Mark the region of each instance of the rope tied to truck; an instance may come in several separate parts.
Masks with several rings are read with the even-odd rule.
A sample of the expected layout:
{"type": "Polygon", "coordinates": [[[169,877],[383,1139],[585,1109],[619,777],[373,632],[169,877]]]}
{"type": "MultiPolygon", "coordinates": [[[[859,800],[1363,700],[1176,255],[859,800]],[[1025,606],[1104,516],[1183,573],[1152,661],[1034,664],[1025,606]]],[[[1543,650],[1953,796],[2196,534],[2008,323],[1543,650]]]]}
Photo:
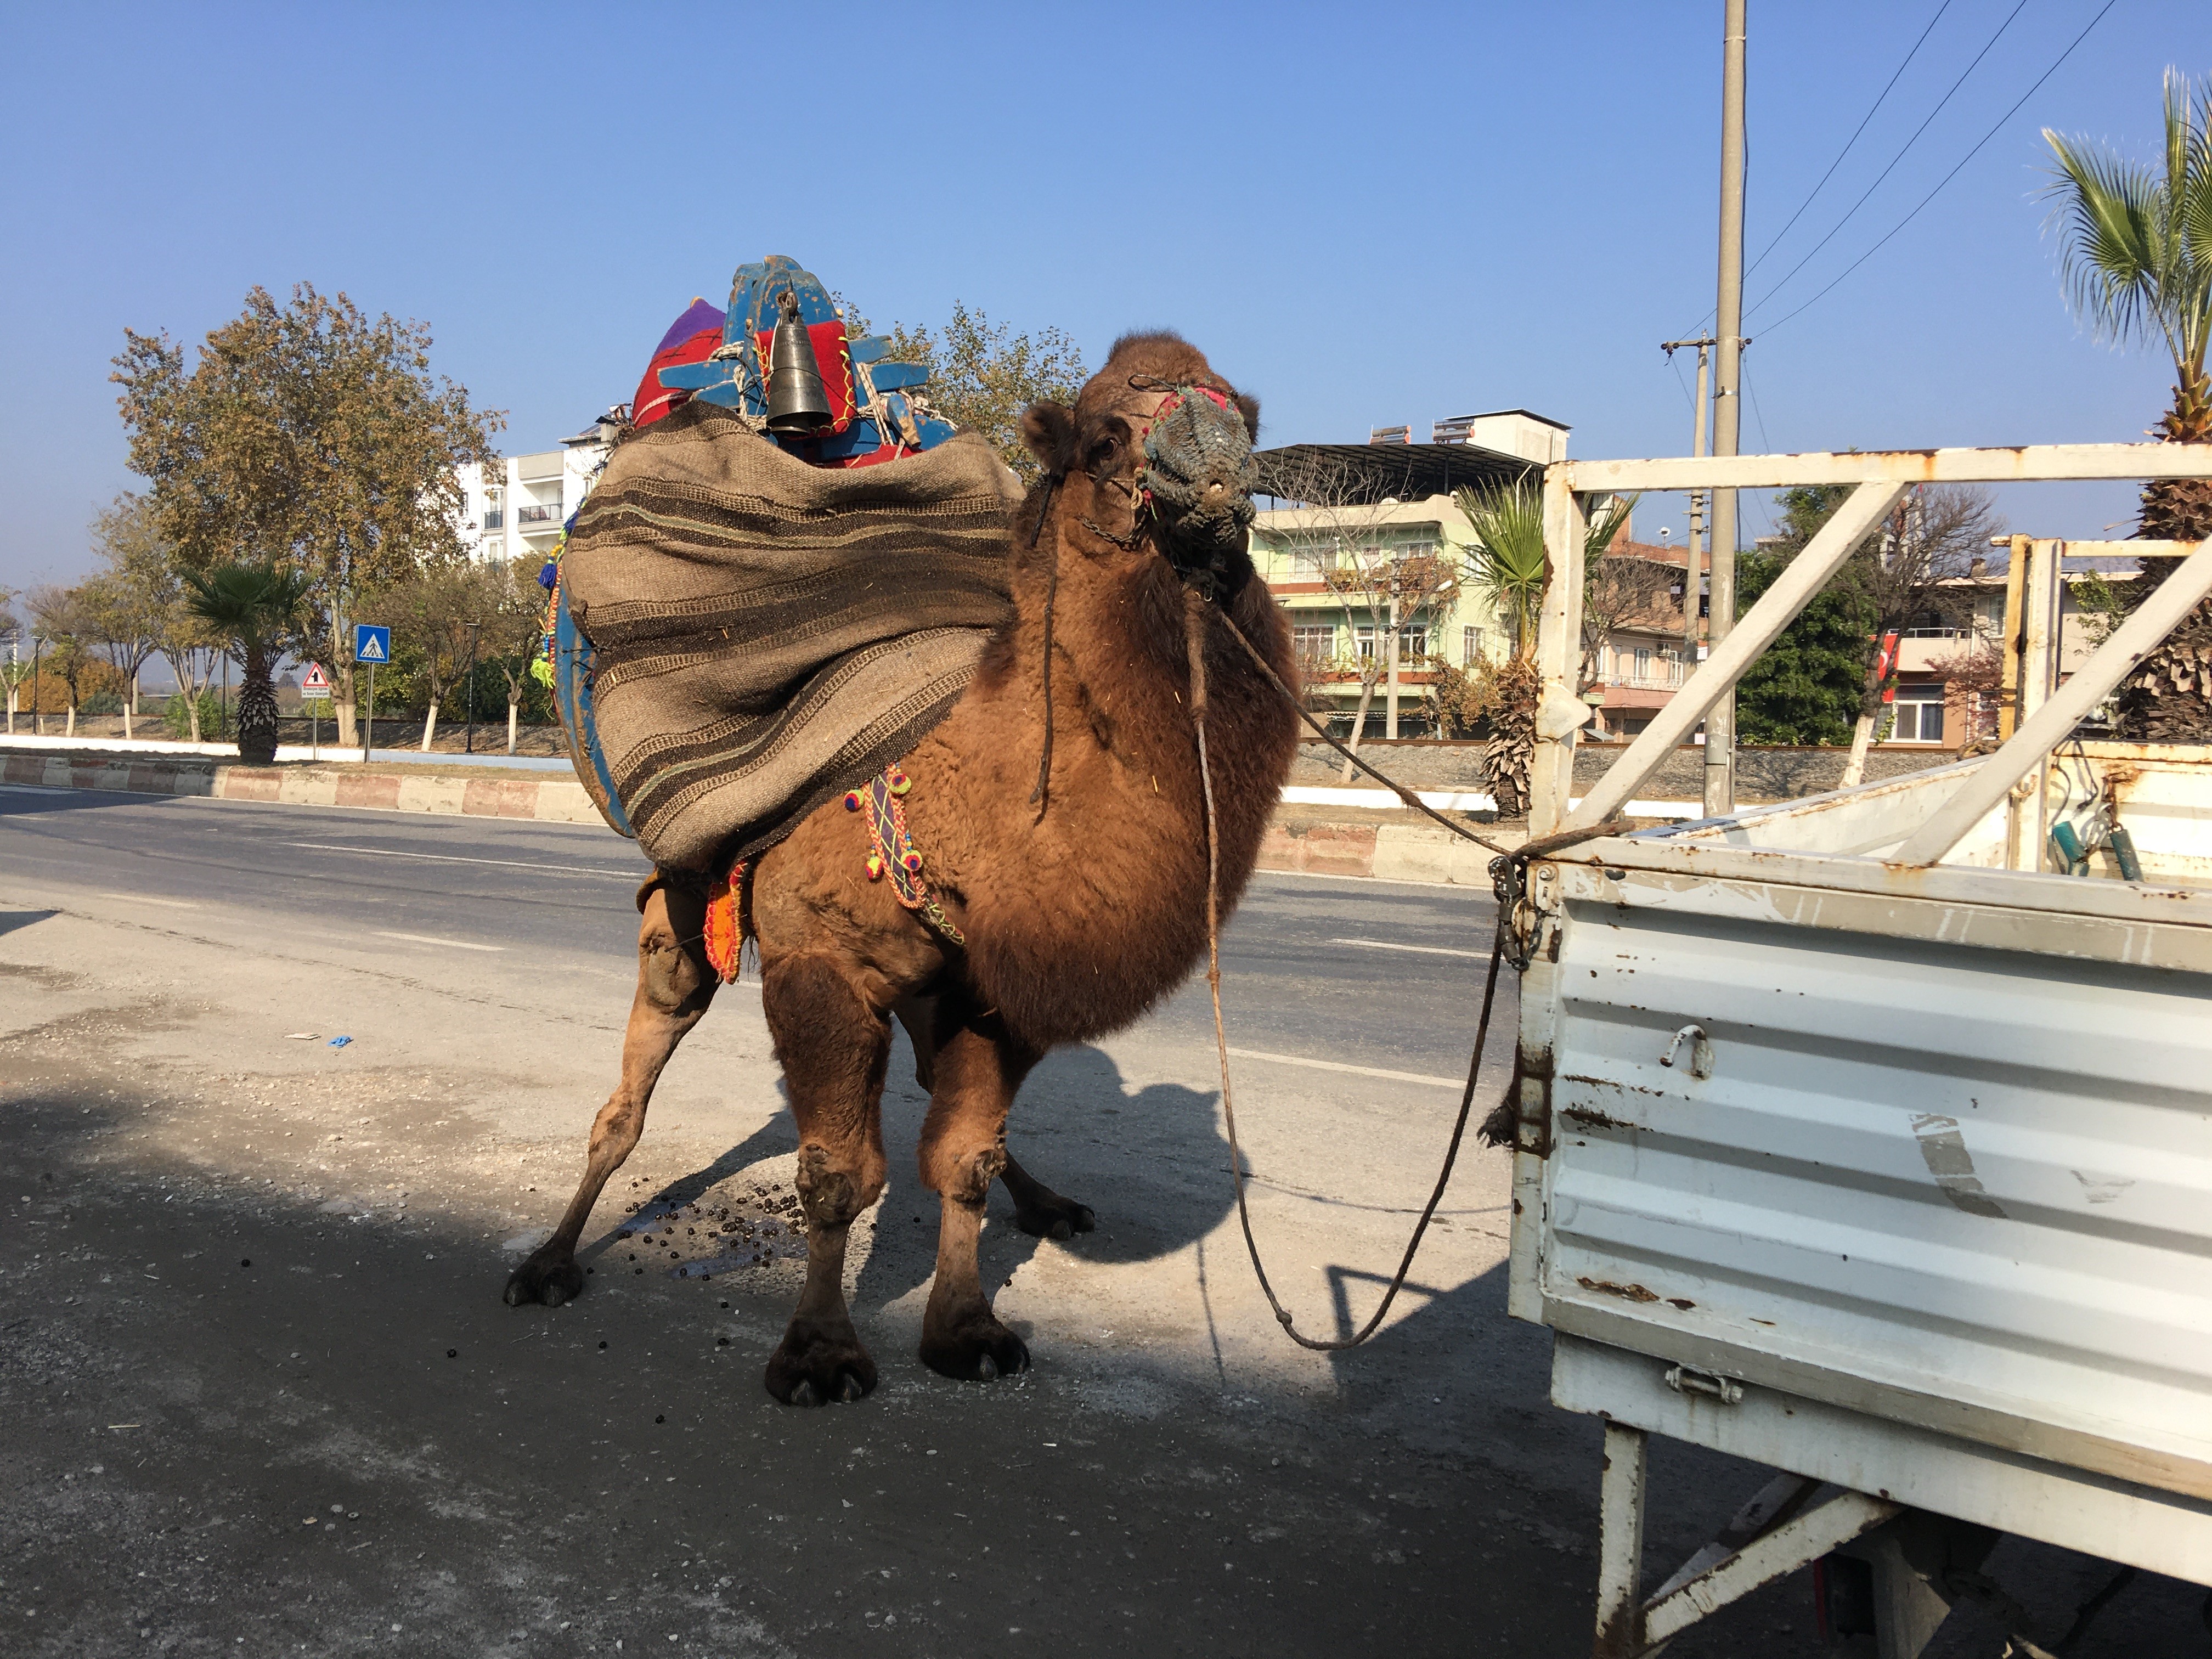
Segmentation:
{"type": "Polygon", "coordinates": [[[1486,1047],[1501,961],[1525,969],[1529,957],[1513,922],[1525,890],[1528,864],[1584,842],[1619,833],[1629,826],[1620,819],[1535,840],[1510,849],[1434,811],[1413,792],[1367,764],[1320,726],[1231,617],[1218,610],[1231,633],[1267,679],[1314,731],[1356,765],[1448,830],[1495,854],[1489,867],[1498,905],[1494,932],[1468,1077],[1440,1170],[1397,1267],[1373,1314],[1354,1335],[1332,1341],[1301,1334],[1268,1278],[1250,1221],[1220,996],[1218,830],[1206,734],[1206,691],[1202,632],[1205,607],[1187,610],[1186,644],[1191,688],[1190,706],[1206,813],[1208,872],[1207,902],[1208,971],[1224,1119],[1231,1154],[1231,1170],[1243,1236],[1261,1288],[1285,1334],[1300,1346],[1316,1352],[1341,1352],[1364,1344],[1378,1330],[1404,1283],[1450,1180],[1471,1114],[1486,1047]]]}

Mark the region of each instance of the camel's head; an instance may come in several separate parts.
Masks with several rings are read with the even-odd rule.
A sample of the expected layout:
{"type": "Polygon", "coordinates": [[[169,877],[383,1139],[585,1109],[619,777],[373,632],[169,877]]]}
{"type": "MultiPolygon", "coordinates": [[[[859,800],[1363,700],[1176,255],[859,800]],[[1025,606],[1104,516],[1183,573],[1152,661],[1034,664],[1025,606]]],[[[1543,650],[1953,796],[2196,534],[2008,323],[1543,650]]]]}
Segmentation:
{"type": "Polygon", "coordinates": [[[1083,387],[1073,408],[1050,402],[1034,404],[1024,417],[1024,436],[1062,497],[1061,522],[1088,532],[1074,539],[1105,557],[1113,547],[1144,557],[1156,549],[1186,581],[1211,597],[1218,596],[1226,577],[1242,564],[1254,514],[1252,494],[1258,480],[1252,447],[1258,424],[1258,400],[1237,392],[1212,370],[1202,353],[1170,332],[1127,336],[1116,343],[1104,367],[1083,387]]]}

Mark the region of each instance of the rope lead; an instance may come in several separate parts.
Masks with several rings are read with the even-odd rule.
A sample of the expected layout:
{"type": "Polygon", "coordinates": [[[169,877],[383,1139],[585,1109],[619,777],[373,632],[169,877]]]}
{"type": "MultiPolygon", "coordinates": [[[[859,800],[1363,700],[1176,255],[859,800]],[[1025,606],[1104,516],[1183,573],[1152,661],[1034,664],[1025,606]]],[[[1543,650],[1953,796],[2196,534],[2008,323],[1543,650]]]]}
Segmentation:
{"type": "MultiPolygon", "coordinates": [[[[1468,1125],[1486,1051],[1501,960],[1506,957],[1511,915],[1506,904],[1498,905],[1475,1039],[1466,1085],[1438,1176],[1393,1277],[1370,1318],[1354,1335],[1333,1341],[1302,1334],[1273,1287],[1262,1262],[1250,1220],[1236,1118],[1221,1003],[1218,943],[1218,834],[1206,733],[1205,617],[1218,608],[1191,597],[1186,599],[1186,645],[1190,678],[1190,701],[1206,815],[1207,859],[1208,978],[1221,1079],[1223,1109],[1231,1152],[1231,1171],[1241,1229],[1259,1285],[1284,1331],[1297,1345],[1312,1352],[1340,1352],[1362,1345],[1376,1332],[1402,1286],[1449,1182],[1468,1125]]],[[[1412,792],[1376,773],[1334,739],[1300,708],[1298,712],[1323,738],[1407,801],[1462,836],[1500,854],[1500,860],[1524,868],[1528,860],[1578,842],[1619,832],[1627,826],[1621,821],[1545,838],[1510,850],[1468,830],[1427,808],[1412,792]]],[[[1224,610],[1218,611],[1231,632],[1294,708],[1297,700],[1224,610]]]]}

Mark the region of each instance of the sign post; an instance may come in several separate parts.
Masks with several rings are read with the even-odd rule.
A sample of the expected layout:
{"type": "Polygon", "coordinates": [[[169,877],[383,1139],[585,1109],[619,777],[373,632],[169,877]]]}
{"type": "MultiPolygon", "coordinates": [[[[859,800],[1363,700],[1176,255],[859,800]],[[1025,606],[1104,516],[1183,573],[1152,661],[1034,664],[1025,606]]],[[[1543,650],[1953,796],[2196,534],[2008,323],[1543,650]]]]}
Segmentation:
{"type": "Polygon", "coordinates": [[[362,759],[365,763],[373,757],[373,739],[375,666],[390,659],[391,631],[388,626],[356,623],[355,629],[356,663],[367,663],[369,668],[368,694],[364,726],[362,759]]]}
{"type": "Polygon", "coordinates": [[[331,699],[329,679],[319,662],[307,663],[301,684],[302,701],[309,706],[311,716],[311,759],[319,761],[319,733],[320,706],[331,699]]]}

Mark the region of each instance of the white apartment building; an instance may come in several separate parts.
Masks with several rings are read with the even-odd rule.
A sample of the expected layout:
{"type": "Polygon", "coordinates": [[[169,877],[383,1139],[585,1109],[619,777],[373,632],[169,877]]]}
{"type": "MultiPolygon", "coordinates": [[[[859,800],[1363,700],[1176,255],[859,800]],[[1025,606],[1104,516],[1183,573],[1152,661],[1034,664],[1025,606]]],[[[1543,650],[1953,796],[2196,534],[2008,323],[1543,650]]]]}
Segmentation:
{"type": "Polygon", "coordinates": [[[457,475],[463,494],[462,534],[472,558],[483,561],[550,555],[568,519],[584,498],[605,464],[617,431],[617,411],[611,411],[554,450],[503,458],[496,477],[487,482],[481,465],[460,467],[457,475]]]}

